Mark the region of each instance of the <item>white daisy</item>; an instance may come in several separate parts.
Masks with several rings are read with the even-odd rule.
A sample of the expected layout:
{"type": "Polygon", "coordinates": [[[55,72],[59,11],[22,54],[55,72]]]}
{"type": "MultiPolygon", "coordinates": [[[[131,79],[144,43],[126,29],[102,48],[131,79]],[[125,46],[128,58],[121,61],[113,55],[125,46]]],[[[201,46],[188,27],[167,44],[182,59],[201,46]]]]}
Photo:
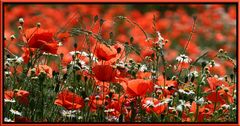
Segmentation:
{"type": "Polygon", "coordinates": [[[183,63],[181,62],[188,63],[189,63],[193,60],[184,54],[182,54],[176,58],[177,61],[183,63]]]}
{"type": "Polygon", "coordinates": [[[11,107],[10,111],[12,114],[22,116],[22,113],[16,110],[13,110],[11,107]]]}
{"type": "Polygon", "coordinates": [[[59,112],[61,113],[61,115],[65,117],[72,118],[76,117],[75,113],[78,111],[74,110],[63,110],[59,112]]]}
{"type": "Polygon", "coordinates": [[[9,100],[10,99],[4,99],[4,102],[9,103],[14,103],[17,102],[13,99],[9,100]]]}
{"type": "Polygon", "coordinates": [[[6,117],[4,118],[4,122],[15,122],[13,120],[6,117]]]}

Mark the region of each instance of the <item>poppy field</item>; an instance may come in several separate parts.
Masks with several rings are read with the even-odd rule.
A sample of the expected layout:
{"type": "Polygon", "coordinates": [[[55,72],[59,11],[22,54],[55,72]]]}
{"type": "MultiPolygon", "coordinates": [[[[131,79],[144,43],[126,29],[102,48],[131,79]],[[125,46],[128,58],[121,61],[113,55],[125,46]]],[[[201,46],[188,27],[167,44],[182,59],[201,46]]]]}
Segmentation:
{"type": "Polygon", "coordinates": [[[15,4],[4,4],[4,26],[3,69],[4,67],[3,90],[4,97],[2,101],[4,122],[13,123],[23,122],[28,123],[36,122],[75,123],[101,123],[105,122],[122,123],[153,123],[190,122],[194,123],[203,122],[213,123],[232,122],[237,122],[237,63],[236,59],[237,53],[237,4],[105,4],[15,4]]]}

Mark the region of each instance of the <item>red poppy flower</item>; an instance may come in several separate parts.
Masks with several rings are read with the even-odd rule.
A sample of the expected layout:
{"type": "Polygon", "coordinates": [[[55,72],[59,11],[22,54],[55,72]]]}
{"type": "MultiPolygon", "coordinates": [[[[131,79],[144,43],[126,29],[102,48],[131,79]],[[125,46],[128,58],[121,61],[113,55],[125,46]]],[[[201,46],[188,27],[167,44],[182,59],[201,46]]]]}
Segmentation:
{"type": "Polygon", "coordinates": [[[14,92],[10,90],[6,90],[8,91],[4,91],[4,99],[8,99],[9,100],[13,99],[14,95],[14,92]]]}
{"type": "Polygon", "coordinates": [[[99,98],[96,98],[96,96],[90,96],[90,100],[89,103],[90,109],[91,111],[95,111],[99,108],[101,108],[105,101],[103,97],[103,95],[99,95],[99,98]]]}
{"type": "Polygon", "coordinates": [[[58,94],[57,98],[54,103],[55,104],[59,106],[62,106],[69,110],[73,109],[77,110],[75,109],[80,109],[84,107],[84,99],[76,94],[67,90],[64,90],[58,94]]]}
{"type": "Polygon", "coordinates": [[[27,105],[29,102],[28,98],[29,94],[29,92],[24,90],[18,90],[18,91],[15,95],[15,96],[19,103],[27,105]]]}
{"type": "Polygon", "coordinates": [[[41,49],[41,51],[54,54],[57,54],[58,45],[56,44],[58,44],[53,38],[53,33],[50,32],[42,29],[40,28],[38,28],[34,27],[36,28],[27,29],[25,32],[25,36],[23,38],[26,43],[27,41],[28,46],[31,48],[37,48],[41,49]]]}
{"type": "MultiPolygon", "coordinates": [[[[178,85],[177,81],[173,80],[166,80],[165,78],[165,86],[170,87],[170,86],[177,87],[178,85]]],[[[159,76],[158,79],[157,84],[163,86],[164,86],[164,80],[163,76],[159,76]]]]}
{"type": "Polygon", "coordinates": [[[96,78],[100,81],[111,82],[115,80],[115,77],[117,73],[116,71],[112,66],[108,65],[95,65],[92,70],[96,78]]]}
{"type": "Polygon", "coordinates": [[[104,44],[98,44],[95,51],[95,55],[96,55],[98,59],[107,61],[115,57],[116,57],[117,53],[116,49],[113,47],[112,46],[108,47],[104,44]]]}
{"type": "Polygon", "coordinates": [[[53,72],[52,68],[46,65],[38,65],[36,68],[35,66],[36,70],[36,75],[39,76],[41,72],[46,73],[49,78],[52,78],[52,70],[53,72]]]}
{"type": "MultiPolygon", "coordinates": [[[[203,118],[210,118],[211,114],[213,113],[214,105],[213,104],[209,104],[204,106],[199,106],[198,117],[198,121],[201,122],[205,119],[203,118]]],[[[193,102],[191,107],[190,112],[193,112],[195,117],[196,114],[197,106],[196,102],[193,102]]]]}
{"type": "Polygon", "coordinates": [[[221,96],[219,90],[218,92],[214,91],[213,91],[209,94],[208,95],[206,98],[206,99],[211,101],[215,103],[216,102],[220,102],[218,103],[225,104],[226,103],[222,97],[221,96]]]}
{"type": "Polygon", "coordinates": [[[128,94],[131,96],[142,96],[146,95],[146,93],[151,91],[153,90],[152,83],[150,80],[136,79],[128,81],[126,92],[128,94]]]}
{"type": "Polygon", "coordinates": [[[23,49],[22,47],[23,53],[21,57],[23,58],[25,64],[27,64],[29,62],[30,58],[30,52],[34,52],[35,49],[33,48],[29,48],[31,49],[23,47],[23,49]]]}
{"type": "Polygon", "coordinates": [[[222,80],[217,79],[219,78],[213,77],[208,77],[207,80],[209,85],[211,89],[211,90],[215,90],[217,86],[223,86],[221,85],[228,86],[228,83],[222,80]]]}

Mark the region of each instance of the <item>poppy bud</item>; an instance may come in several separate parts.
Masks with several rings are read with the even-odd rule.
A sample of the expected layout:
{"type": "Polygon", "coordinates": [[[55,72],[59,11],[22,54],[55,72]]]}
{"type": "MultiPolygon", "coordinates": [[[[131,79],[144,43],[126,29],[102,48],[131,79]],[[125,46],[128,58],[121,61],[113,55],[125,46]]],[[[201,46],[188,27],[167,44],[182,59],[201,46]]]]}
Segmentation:
{"type": "Polygon", "coordinates": [[[97,14],[94,18],[94,22],[96,22],[98,20],[98,16],[97,14]]]}
{"type": "Polygon", "coordinates": [[[234,79],[234,74],[230,74],[231,81],[232,80],[234,79]]]}
{"type": "Polygon", "coordinates": [[[117,48],[117,53],[120,53],[121,52],[121,48],[119,48],[121,47],[117,48]]]}
{"type": "Polygon", "coordinates": [[[234,67],[234,71],[236,74],[237,70],[237,67],[235,65],[234,67]]]}
{"type": "Polygon", "coordinates": [[[111,100],[113,93],[114,92],[109,92],[109,95],[108,95],[111,100]]]}
{"type": "Polygon", "coordinates": [[[88,78],[87,76],[84,76],[84,80],[85,82],[89,79],[88,78]]]}
{"type": "Polygon", "coordinates": [[[4,42],[6,40],[6,36],[4,36],[4,42]]]}
{"type": "Polygon", "coordinates": [[[113,37],[113,32],[111,32],[109,34],[111,40],[113,37]]]}
{"type": "Polygon", "coordinates": [[[23,18],[19,18],[19,23],[22,25],[24,23],[24,19],[23,18]]]}
{"type": "Polygon", "coordinates": [[[221,86],[217,86],[216,91],[217,89],[217,91],[222,89],[222,87],[221,86]]]}
{"type": "Polygon", "coordinates": [[[76,49],[78,45],[77,44],[75,41],[74,46],[75,50],[76,49]]]}
{"type": "Polygon", "coordinates": [[[214,60],[211,60],[210,63],[214,68],[215,64],[214,60]]]}
{"type": "Polygon", "coordinates": [[[130,37],[130,42],[131,44],[134,40],[134,38],[132,37],[130,37]]]}
{"type": "Polygon", "coordinates": [[[229,92],[229,89],[228,88],[224,88],[225,93],[226,92],[229,92]]]}
{"type": "Polygon", "coordinates": [[[8,58],[10,58],[10,55],[8,54],[5,56],[8,58]]]}
{"type": "Polygon", "coordinates": [[[64,54],[62,53],[60,53],[60,58],[63,59],[64,54]]]}
{"type": "Polygon", "coordinates": [[[204,61],[201,63],[203,69],[207,64],[207,63],[208,62],[204,61]]]}
{"type": "Polygon", "coordinates": [[[102,26],[104,22],[104,20],[102,19],[100,19],[100,26],[102,26]]]}

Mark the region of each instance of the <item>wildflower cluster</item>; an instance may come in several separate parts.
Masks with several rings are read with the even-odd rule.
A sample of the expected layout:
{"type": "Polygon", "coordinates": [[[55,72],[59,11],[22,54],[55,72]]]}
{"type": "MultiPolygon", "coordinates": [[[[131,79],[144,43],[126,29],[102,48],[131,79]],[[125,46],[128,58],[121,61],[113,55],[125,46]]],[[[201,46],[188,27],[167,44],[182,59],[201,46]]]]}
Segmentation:
{"type": "Polygon", "coordinates": [[[121,5],[113,7],[94,5],[57,5],[53,6],[35,5],[38,7],[24,6],[13,6],[5,6],[6,11],[6,24],[4,46],[4,122],[236,122],[236,79],[235,43],[236,39],[236,13],[233,5],[227,8],[223,5],[189,5],[185,7],[196,11],[197,16],[192,18],[182,6],[175,11],[166,10],[161,12],[156,10],[142,13],[133,7],[128,14],[127,5],[121,5]],[[14,35],[10,34],[12,28],[19,30],[14,35]],[[64,17],[74,10],[79,10],[69,17],[64,17]],[[46,20],[43,16],[30,17],[36,13],[46,16],[46,20]],[[218,22],[214,22],[205,16],[214,18],[218,22]],[[37,11],[25,12],[26,8],[37,11]],[[14,19],[21,14],[22,18],[14,19]],[[66,10],[62,10],[61,6],[65,6],[66,10]],[[189,38],[184,37],[190,32],[189,38]],[[18,20],[17,26],[10,26],[16,24],[18,20]],[[39,10],[35,8],[45,8],[39,10]]]}

